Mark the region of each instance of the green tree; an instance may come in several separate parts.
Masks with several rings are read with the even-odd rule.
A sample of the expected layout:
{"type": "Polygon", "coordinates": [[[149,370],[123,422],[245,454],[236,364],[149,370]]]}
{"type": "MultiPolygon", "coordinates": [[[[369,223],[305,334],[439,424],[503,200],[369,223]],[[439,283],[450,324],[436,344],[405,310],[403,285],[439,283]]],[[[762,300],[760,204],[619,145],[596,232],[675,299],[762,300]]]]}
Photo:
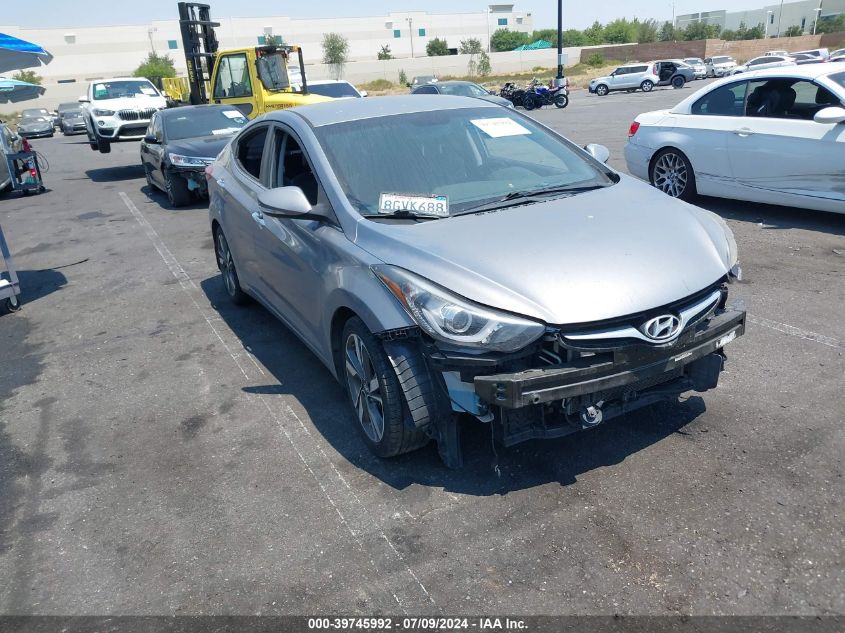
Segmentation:
{"type": "MultiPolygon", "coordinates": [[[[558,34],[557,29],[542,29],[540,30],[535,30],[531,36],[531,41],[544,40],[550,42],[554,48],[557,46],[557,36],[558,34]]],[[[564,36],[564,42],[567,42],[566,38],[564,36]]],[[[566,44],[570,45],[574,46],[574,44],[566,44]]]]}
{"type": "Polygon", "coordinates": [[[398,78],[399,80],[399,84],[402,86],[407,86],[409,82],[406,74],[404,70],[405,69],[400,69],[398,78]]]}
{"type": "Polygon", "coordinates": [[[677,36],[675,28],[671,22],[667,21],[663,23],[660,29],[658,36],[659,41],[675,41],[677,36]]]}
{"type": "MultiPolygon", "coordinates": [[[[756,27],[750,28],[745,29],[742,35],[739,39],[747,40],[762,39],[765,37],[765,29],[763,24],[758,24],[756,27]]],[[[741,23],[741,28],[745,25],[741,23]]],[[[739,30],[738,33],[739,36],[739,30]]]]}
{"type": "Polygon", "coordinates": [[[597,68],[603,66],[605,63],[605,58],[601,54],[597,53],[592,53],[588,58],[586,62],[589,66],[597,68]]]}
{"type": "Polygon", "coordinates": [[[845,31],[845,12],[835,17],[825,17],[818,20],[816,27],[816,33],[833,33],[845,31]]]}
{"type": "Polygon", "coordinates": [[[783,35],[783,36],[787,37],[791,37],[802,36],[803,32],[800,26],[794,25],[787,28],[783,35]]]}
{"type": "Polygon", "coordinates": [[[689,41],[708,39],[717,37],[719,33],[720,29],[719,25],[709,24],[701,22],[692,22],[683,30],[683,39],[689,41]]]}
{"type": "Polygon", "coordinates": [[[524,44],[528,43],[528,37],[525,33],[514,31],[504,28],[500,28],[493,33],[490,39],[491,49],[495,51],[510,51],[524,44]]]}
{"type": "Polygon", "coordinates": [[[151,80],[159,80],[165,77],[175,77],[176,73],[173,60],[167,55],[158,55],[151,52],[143,63],[139,65],[133,73],[135,77],[144,77],[151,80]]]}
{"type": "Polygon", "coordinates": [[[605,43],[604,34],[604,28],[599,21],[595,21],[592,25],[583,31],[583,34],[587,41],[587,44],[594,45],[605,43]]]}
{"type": "Polygon", "coordinates": [[[639,29],[625,18],[620,18],[610,22],[603,28],[603,38],[604,42],[618,44],[631,42],[636,40],[636,32],[639,29]]]}
{"type": "Polygon", "coordinates": [[[636,41],[639,43],[651,43],[658,40],[658,22],[653,19],[647,19],[642,22],[638,23],[637,28],[636,41]]]}
{"type": "Polygon", "coordinates": [[[433,38],[426,44],[426,52],[428,56],[444,56],[449,55],[449,50],[447,41],[445,39],[433,38]]]}
{"type": "Polygon", "coordinates": [[[737,35],[736,31],[727,29],[721,32],[720,38],[727,41],[734,41],[737,39],[737,35]]]}
{"type": "Polygon", "coordinates": [[[264,41],[265,41],[265,45],[270,46],[284,46],[284,41],[282,35],[266,35],[264,41]]]}
{"type": "Polygon", "coordinates": [[[489,55],[484,51],[482,50],[479,55],[477,67],[477,71],[480,76],[485,77],[491,74],[492,71],[490,59],[489,55]]]}
{"type": "Polygon", "coordinates": [[[475,56],[483,52],[483,49],[480,41],[476,38],[469,38],[465,40],[461,40],[459,48],[459,53],[463,55],[469,55],[470,57],[468,64],[468,73],[470,76],[474,75],[477,69],[477,63],[475,59],[475,56]]]}
{"type": "Polygon", "coordinates": [[[566,46],[580,47],[588,44],[587,38],[582,31],[575,29],[569,29],[563,32],[563,45],[566,46]]]}
{"type": "Polygon", "coordinates": [[[33,84],[41,85],[43,78],[34,71],[30,70],[21,70],[16,73],[12,75],[12,79],[15,80],[33,84]]]}
{"type": "Polygon", "coordinates": [[[331,75],[336,80],[342,77],[344,67],[347,61],[349,46],[348,41],[345,37],[338,33],[325,33],[323,37],[321,46],[323,51],[323,63],[329,65],[331,75]]]}
{"type": "Polygon", "coordinates": [[[382,45],[377,55],[379,60],[389,60],[393,58],[389,45],[382,45]]]}

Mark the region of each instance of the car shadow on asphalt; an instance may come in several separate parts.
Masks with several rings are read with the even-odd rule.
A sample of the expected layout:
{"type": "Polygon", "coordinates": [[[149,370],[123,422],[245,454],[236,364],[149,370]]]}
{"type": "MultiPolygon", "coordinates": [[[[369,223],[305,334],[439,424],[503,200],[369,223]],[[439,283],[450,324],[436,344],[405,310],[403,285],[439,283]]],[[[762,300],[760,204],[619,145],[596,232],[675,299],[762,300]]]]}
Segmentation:
{"type": "Polygon", "coordinates": [[[576,482],[579,476],[595,469],[616,464],[675,433],[690,434],[684,429],[705,411],[704,401],[696,395],[681,403],[658,404],[610,421],[592,430],[553,440],[527,442],[511,448],[492,445],[491,428],[468,416],[462,420],[463,468],[451,471],[442,464],[433,441],[419,451],[384,461],[371,454],[362,440],[344,390],[322,364],[292,332],[259,304],[253,302],[244,307],[235,306],[228,300],[221,277],[217,275],[201,281],[201,287],[213,307],[245,347],[270,373],[266,381],[245,387],[244,392],[268,397],[270,406],[275,398],[284,398],[305,425],[310,422],[344,459],[399,491],[413,485],[429,486],[457,493],[480,496],[497,495],[550,483],[568,485],[576,482]]]}
{"type": "Polygon", "coordinates": [[[141,178],[145,177],[144,171],[140,161],[138,164],[92,169],[85,172],[92,182],[103,183],[117,182],[141,178]]]}
{"type": "Polygon", "coordinates": [[[157,188],[144,184],[139,191],[151,202],[157,204],[163,209],[173,213],[202,210],[207,212],[209,207],[208,199],[197,198],[191,204],[178,207],[174,207],[170,205],[166,194],[157,188]]]}
{"type": "Polygon", "coordinates": [[[756,224],[766,229],[800,229],[827,233],[835,235],[845,235],[845,214],[841,214],[750,202],[700,196],[694,203],[727,219],[756,224]]]}

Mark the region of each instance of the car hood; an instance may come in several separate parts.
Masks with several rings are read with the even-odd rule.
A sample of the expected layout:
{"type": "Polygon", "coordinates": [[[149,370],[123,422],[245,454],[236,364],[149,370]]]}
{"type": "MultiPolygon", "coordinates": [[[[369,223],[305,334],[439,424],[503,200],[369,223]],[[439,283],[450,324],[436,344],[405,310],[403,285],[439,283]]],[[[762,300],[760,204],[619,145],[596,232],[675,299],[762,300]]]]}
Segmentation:
{"type": "Polygon", "coordinates": [[[52,127],[52,121],[37,121],[35,122],[23,123],[19,124],[19,128],[24,129],[43,129],[52,127]]]}
{"type": "Polygon", "coordinates": [[[538,319],[549,324],[587,323],[629,315],[668,304],[704,289],[728,273],[735,244],[728,228],[718,216],[674,199],[645,184],[624,177],[617,185],[579,195],[497,211],[412,224],[389,224],[362,220],[355,242],[382,261],[412,271],[464,297],[485,305],[538,319]]]}
{"type": "Polygon", "coordinates": [[[84,122],[84,118],[80,115],[75,115],[71,116],[65,115],[61,120],[70,124],[75,124],[84,122]]]}
{"type": "Polygon", "coordinates": [[[216,135],[174,140],[168,141],[166,147],[167,152],[188,156],[210,158],[215,158],[225,146],[233,139],[231,134],[226,135],[216,135]]]}
{"type": "Polygon", "coordinates": [[[502,97],[494,95],[487,95],[478,97],[477,98],[499,105],[507,107],[512,107],[513,104],[508,100],[502,97]]]}
{"type": "Polygon", "coordinates": [[[162,109],[166,108],[166,101],[163,97],[141,96],[135,97],[128,97],[91,101],[89,107],[92,109],[111,110],[115,111],[124,110],[142,110],[151,108],[162,109]]]}
{"type": "Polygon", "coordinates": [[[589,84],[594,84],[603,81],[609,81],[611,78],[611,76],[603,76],[601,77],[597,77],[591,80],[589,84]]]}

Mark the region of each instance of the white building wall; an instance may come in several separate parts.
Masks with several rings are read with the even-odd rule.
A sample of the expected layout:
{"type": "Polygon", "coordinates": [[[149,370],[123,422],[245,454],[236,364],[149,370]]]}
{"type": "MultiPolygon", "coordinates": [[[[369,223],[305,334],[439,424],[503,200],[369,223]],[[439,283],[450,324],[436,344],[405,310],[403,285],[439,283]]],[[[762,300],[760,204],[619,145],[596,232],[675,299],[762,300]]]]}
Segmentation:
{"type": "Polygon", "coordinates": [[[778,2],[754,9],[733,12],[719,11],[680,15],[676,19],[676,27],[683,28],[692,22],[702,21],[711,24],[718,24],[724,30],[737,30],[743,21],[748,28],[754,28],[759,24],[763,24],[769,36],[774,37],[779,31],[781,35],[791,26],[801,27],[805,33],[811,33],[816,14],[816,9],[821,7],[820,16],[835,16],[845,12],[845,0],[802,0],[798,2],[782,3],[778,2]]]}
{"type": "MultiPolygon", "coordinates": [[[[335,19],[297,19],[281,16],[250,18],[215,16],[212,9],[212,17],[222,25],[216,30],[221,49],[255,46],[268,27],[273,35],[282,36],[287,43],[302,45],[306,64],[320,63],[322,55],[321,43],[324,33],[337,32],[345,36],[350,43],[349,61],[375,60],[382,45],[389,45],[392,54],[397,57],[410,57],[412,44],[415,57],[424,57],[426,44],[435,37],[445,38],[450,47],[458,49],[460,40],[472,37],[479,39],[485,49],[489,47],[489,36],[499,27],[498,20],[507,20],[506,28],[527,32],[534,30],[531,12],[515,10],[514,5],[495,5],[495,9],[470,13],[434,14],[423,12],[394,12],[381,16],[335,19]],[[419,29],[425,29],[421,37],[419,29]],[[398,38],[393,32],[399,30],[398,38]]],[[[179,73],[185,73],[185,62],[177,15],[172,20],[156,21],[147,24],[100,27],[73,27],[42,29],[0,25],[0,31],[41,45],[55,56],[52,63],[38,70],[47,82],[74,79],[78,82],[93,78],[131,74],[153,48],[158,53],[170,54],[179,73]],[[175,40],[177,49],[169,48],[175,40]]]]}

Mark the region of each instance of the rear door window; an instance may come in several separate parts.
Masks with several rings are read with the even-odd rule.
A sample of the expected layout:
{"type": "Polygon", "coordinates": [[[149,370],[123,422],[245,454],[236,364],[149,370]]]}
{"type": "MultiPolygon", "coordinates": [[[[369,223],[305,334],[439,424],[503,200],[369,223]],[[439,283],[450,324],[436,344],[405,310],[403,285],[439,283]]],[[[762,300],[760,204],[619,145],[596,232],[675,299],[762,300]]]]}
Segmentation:
{"type": "Polygon", "coordinates": [[[262,126],[255,130],[247,133],[238,141],[236,152],[236,160],[241,169],[257,181],[262,182],[262,159],[268,131],[268,126],[262,126]]]}

